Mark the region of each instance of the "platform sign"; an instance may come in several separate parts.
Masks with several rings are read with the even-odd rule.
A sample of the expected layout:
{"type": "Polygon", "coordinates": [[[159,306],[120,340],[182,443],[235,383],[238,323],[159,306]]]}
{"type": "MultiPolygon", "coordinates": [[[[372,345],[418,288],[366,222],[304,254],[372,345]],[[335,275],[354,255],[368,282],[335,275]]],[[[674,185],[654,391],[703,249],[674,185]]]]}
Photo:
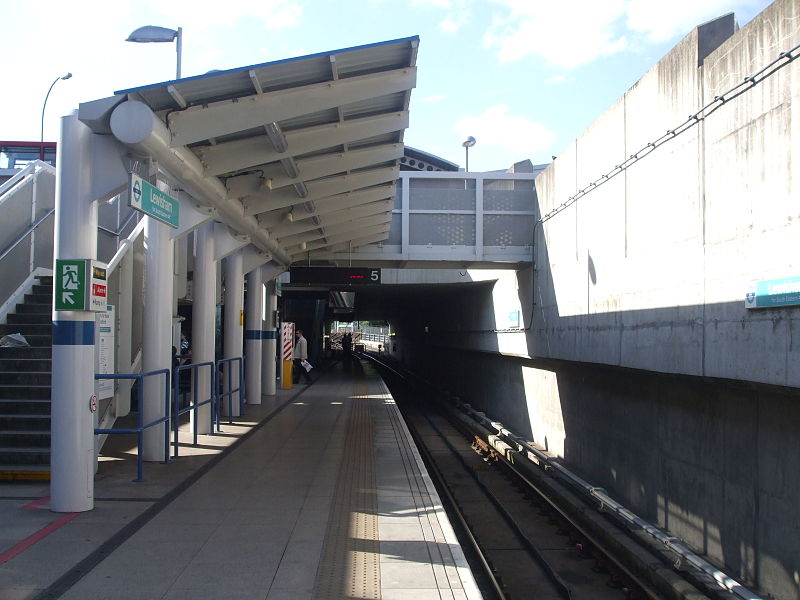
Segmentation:
{"type": "MultiPolygon", "coordinates": [[[[96,313],[95,340],[95,372],[99,374],[110,374],[115,372],[115,306],[107,305],[106,310],[96,313]]],[[[95,380],[95,395],[101,399],[113,397],[114,393],[114,380],[95,380]]]]}
{"type": "Polygon", "coordinates": [[[745,302],[745,307],[749,309],[762,308],[776,308],[800,305],[800,276],[795,276],[772,280],[768,280],[757,282],[751,286],[746,293],[745,302]]]}
{"type": "Polygon", "coordinates": [[[88,310],[97,312],[106,311],[108,299],[107,270],[107,265],[91,259],[88,263],[88,269],[90,276],[89,303],[88,310]]]}
{"type": "Polygon", "coordinates": [[[292,284],[358,285],[375,284],[381,284],[381,268],[353,267],[290,267],[290,279],[292,284]]]}
{"type": "Polygon", "coordinates": [[[178,201],[135,174],[131,174],[129,189],[129,207],[144,213],[174,228],[179,228],[179,215],[180,205],[178,201]]]}
{"type": "Polygon", "coordinates": [[[55,285],[54,307],[56,311],[105,311],[107,303],[107,270],[105,264],[89,259],[57,259],[54,277],[55,285]]]}

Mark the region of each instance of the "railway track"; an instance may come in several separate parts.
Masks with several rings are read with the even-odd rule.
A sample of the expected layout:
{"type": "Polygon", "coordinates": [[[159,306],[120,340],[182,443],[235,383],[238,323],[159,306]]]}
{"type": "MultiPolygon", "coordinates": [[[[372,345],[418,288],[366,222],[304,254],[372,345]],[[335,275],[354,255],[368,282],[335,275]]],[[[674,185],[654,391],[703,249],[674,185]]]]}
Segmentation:
{"type": "MultiPolygon", "coordinates": [[[[452,520],[463,523],[460,535],[472,541],[473,551],[469,558],[485,598],[552,600],[639,600],[665,598],[709,598],[687,582],[683,592],[676,589],[667,594],[654,586],[606,548],[579,522],[498,455],[493,448],[460,421],[449,416],[446,411],[432,410],[438,404],[412,384],[406,375],[375,361],[400,408],[446,504],[452,520]]],[[[653,554],[652,561],[660,560],[653,554]]]]}

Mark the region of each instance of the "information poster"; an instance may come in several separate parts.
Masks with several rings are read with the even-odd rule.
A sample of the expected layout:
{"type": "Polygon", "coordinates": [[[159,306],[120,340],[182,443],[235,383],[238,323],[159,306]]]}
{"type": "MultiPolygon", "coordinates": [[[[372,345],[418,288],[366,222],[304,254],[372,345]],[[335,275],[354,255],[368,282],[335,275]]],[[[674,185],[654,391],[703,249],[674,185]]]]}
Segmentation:
{"type": "MultiPolygon", "coordinates": [[[[115,370],[115,306],[107,305],[105,311],[96,313],[95,341],[95,350],[96,374],[113,374],[115,370]]],[[[114,380],[96,380],[96,396],[101,399],[114,397],[114,380]]]]}

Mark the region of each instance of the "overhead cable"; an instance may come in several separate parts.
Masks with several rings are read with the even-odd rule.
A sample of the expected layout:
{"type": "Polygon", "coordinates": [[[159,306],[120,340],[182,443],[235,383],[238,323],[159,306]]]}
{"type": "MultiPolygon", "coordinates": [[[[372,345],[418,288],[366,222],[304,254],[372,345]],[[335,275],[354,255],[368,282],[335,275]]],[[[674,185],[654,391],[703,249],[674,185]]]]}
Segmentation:
{"type": "Polygon", "coordinates": [[[777,58],[755,73],[745,78],[736,86],[717,96],[675,128],[669,130],[659,138],[647,144],[638,151],[630,155],[627,159],[580,190],[561,204],[551,210],[540,218],[537,224],[546,222],[564,210],[595,189],[621,173],[637,162],[650,154],[657,148],[687,131],[705,119],[727,103],[748,91],[789,64],[800,56],[800,43],[790,50],[780,53],[777,58]]]}

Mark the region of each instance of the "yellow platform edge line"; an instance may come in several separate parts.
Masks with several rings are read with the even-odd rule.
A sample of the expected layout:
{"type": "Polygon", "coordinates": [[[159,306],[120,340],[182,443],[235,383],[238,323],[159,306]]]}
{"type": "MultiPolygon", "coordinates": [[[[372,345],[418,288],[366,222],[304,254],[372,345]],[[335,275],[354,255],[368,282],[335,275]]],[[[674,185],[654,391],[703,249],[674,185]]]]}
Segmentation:
{"type": "Polygon", "coordinates": [[[6,471],[0,470],[0,481],[50,481],[50,471],[6,471]]]}

